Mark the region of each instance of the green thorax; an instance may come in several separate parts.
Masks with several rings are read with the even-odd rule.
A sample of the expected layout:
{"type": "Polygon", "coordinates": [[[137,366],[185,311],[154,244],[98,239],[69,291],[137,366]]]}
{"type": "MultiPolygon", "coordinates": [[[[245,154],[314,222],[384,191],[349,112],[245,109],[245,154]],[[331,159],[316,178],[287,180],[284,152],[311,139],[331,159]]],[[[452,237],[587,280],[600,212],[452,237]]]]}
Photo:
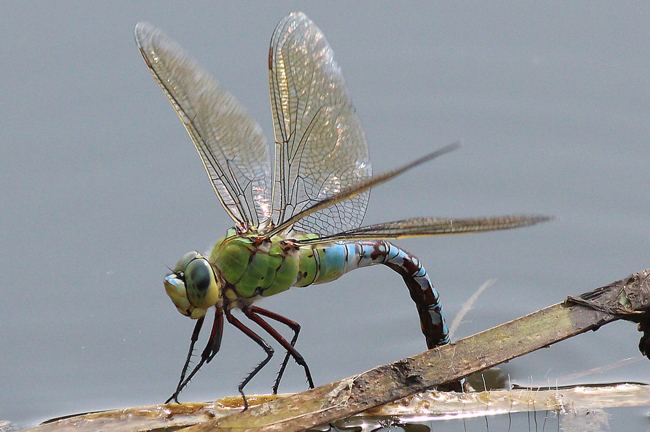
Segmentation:
{"type": "Polygon", "coordinates": [[[221,281],[221,297],[225,300],[253,300],[261,296],[267,297],[287,290],[292,286],[306,286],[313,282],[316,274],[316,261],[313,246],[305,246],[301,247],[295,244],[294,240],[314,237],[316,236],[303,234],[293,236],[289,239],[278,236],[266,239],[256,234],[239,235],[234,228],[230,228],[226,236],[217,242],[210,256],[210,261],[221,281]]]}

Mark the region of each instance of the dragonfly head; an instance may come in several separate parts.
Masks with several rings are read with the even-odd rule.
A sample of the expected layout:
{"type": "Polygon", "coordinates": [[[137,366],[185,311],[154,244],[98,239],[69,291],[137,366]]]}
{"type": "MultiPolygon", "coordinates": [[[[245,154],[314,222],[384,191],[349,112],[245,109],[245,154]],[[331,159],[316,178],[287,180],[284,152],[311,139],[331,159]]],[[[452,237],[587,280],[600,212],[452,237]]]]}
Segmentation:
{"type": "Polygon", "coordinates": [[[164,282],[165,290],[180,313],[193,319],[197,319],[203,317],[208,309],[217,303],[220,296],[221,288],[214,270],[208,261],[199,252],[194,251],[185,254],[177,263],[171,274],[166,276],[164,282]]]}

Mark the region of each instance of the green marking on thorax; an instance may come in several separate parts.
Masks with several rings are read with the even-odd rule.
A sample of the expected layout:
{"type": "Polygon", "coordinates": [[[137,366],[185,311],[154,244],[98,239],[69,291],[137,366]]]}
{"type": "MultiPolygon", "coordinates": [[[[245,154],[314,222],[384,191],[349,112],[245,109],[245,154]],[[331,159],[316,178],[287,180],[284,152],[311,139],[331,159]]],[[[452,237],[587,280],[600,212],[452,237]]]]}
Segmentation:
{"type": "MultiPolygon", "coordinates": [[[[253,299],[259,295],[270,296],[288,290],[292,285],[305,286],[313,283],[316,273],[316,260],[311,246],[306,246],[296,250],[282,245],[283,238],[276,236],[266,241],[259,242],[256,235],[237,235],[235,229],[231,227],[226,235],[217,242],[210,256],[210,261],[224,280],[233,286],[238,297],[245,299],[253,299]]],[[[301,234],[294,237],[295,239],[310,238],[318,238],[316,234],[301,234]]]]}

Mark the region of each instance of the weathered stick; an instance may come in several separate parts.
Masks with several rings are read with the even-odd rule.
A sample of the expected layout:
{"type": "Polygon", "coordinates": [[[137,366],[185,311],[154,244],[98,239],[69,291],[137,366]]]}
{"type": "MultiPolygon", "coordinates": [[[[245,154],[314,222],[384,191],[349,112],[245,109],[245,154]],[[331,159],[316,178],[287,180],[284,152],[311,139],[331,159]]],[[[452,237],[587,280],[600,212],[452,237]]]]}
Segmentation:
{"type": "Polygon", "coordinates": [[[297,431],[336,420],[461,378],[584,332],[597,329],[601,326],[617,319],[630,319],[640,321],[641,314],[650,308],[650,296],[649,269],[594,291],[552,306],[445,346],[432,349],[421,354],[392,363],[343,380],[257,406],[245,411],[184,429],[188,432],[209,431],[281,431],[286,432],[297,431]]]}

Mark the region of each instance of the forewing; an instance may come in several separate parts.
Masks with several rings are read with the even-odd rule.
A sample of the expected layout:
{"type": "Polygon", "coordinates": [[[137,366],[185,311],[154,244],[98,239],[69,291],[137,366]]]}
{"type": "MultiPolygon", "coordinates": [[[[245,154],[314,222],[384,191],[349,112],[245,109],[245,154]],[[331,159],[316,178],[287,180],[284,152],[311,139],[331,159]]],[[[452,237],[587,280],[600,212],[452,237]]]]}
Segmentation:
{"type": "Polygon", "coordinates": [[[296,243],[305,244],[327,243],[334,241],[347,241],[386,239],[395,239],[411,237],[458,234],[474,233],[510,229],[529,226],[548,221],[553,218],[542,215],[509,215],[507,216],[459,219],[441,218],[414,218],[363,227],[315,239],[300,240],[296,243]]]}
{"type": "MultiPolygon", "coordinates": [[[[293,13],[282,20],[275,29],[269,50],[269,78],[276,144],[273,195],[273,221],[276,226],[289,219],[294,215],[320,201],[337,194],[372,176],[365,135],[352,103],[341,71],[333,57],[333,53],[322,32],[303,13],[293,13]]],[[[326,235],[358,227],[363,220],[369,196],[368,190],[349,199],[313,213],[295,223],[294,230],[326,235]]]]}
{"type": "MultiPolygon", "coordinates": [[[[270,230],[265,232],[266,236],[270,237],[284,231],[302,219],[307,217],[312,214],[335,205],[340,202],[351,199],[372,188],[388,181],[405,172],[431,160],[457,149],[461,144],[455,143],[437,150],[397,169],[362,180],[335,195],[329,197],[319,201],[296,214],[279,225],[270,230]]],[[[358,228],[360,230],[365,228],[358,228]]]]}
{"type": "Polygon", "coordinates": [[[154,77],[178,114],[195,145],[218,197],[232,219],[248,227],[254,227],[271,217],[270,187],[270,161],[268,144],[259,125],[245,111],[241,105],[231,94],[220,87],[216,80],[174,41],[159,30],[147,23],[139,23],[135,29],[135,37],[142,56],[154,77]]]}

